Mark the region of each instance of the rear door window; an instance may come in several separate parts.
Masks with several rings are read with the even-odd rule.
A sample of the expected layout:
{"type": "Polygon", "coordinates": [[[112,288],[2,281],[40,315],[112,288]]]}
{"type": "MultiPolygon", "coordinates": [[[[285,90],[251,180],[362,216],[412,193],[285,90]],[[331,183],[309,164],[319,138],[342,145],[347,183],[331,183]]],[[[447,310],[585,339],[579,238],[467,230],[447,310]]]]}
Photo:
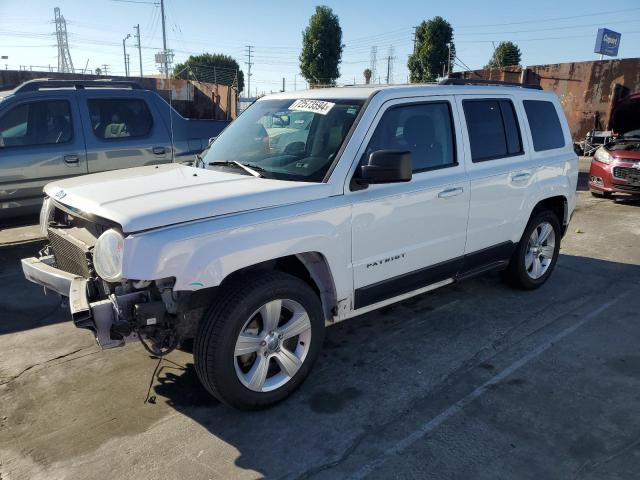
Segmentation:
{"type": "Polygon", "coordinates": [[[72,140],[73,132],[70,105],[66,100],[48,100],[20,104],[12,108],[0,118],[0,147],[15,147],[60,144],[68,143],[72,140]]]}
{"type": "Polygon", "coordinates": [[[564,136],[558,115],[555,107],[553,103],[548,101],[524,100],[523,103],[530,128],[535,151],[543,151],[557,148],[561,148],[565,146],[564,136]]]}
{"type": "Polygon", "coordinates": [[[523,153],[520,131],[512,101],[505,99],[486,99],[474,100],[463,100],[463,108],[465,116],[471,149],[473,163],[508,157],[523,153]]]}
{"type": "Polygon", "coordinates": [[[140,99],[88,99],[88,106],[92,128],[96,137],[103,140],[113,140],[146,136],[150,133],[153,125],[152,116],[144,100],[140,99]]]}

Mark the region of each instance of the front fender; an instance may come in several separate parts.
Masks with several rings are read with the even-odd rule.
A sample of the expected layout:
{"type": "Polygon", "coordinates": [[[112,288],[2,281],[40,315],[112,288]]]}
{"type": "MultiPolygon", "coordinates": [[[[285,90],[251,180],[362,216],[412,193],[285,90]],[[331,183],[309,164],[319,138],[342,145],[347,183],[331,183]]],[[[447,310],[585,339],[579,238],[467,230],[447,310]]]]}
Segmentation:
{"type": "Polygon", "coordinates": [[[338,298],[343,298],[350,294],[351,285],[350,272],[350,210],[346,205],[328,210],[284,216],[266,221],[259,221],[259,212],[200,222],[132,235],[125,239],[123,270],[124,277],[129,279],[144,280],[172,277],[176,279],[174,291],[192,291],[217,286],[230,274],[240,269],[277,258],[310,252],[317,252],[323,255],[327,262],[334,280],[338,298]]]}

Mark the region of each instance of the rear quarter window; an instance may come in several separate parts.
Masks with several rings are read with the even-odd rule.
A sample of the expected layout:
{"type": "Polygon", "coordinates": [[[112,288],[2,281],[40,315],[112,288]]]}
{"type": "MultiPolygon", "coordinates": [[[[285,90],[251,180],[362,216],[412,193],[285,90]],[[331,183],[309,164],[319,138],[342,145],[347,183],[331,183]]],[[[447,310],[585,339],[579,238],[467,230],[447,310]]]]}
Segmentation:
{"type": "Polygon", "coordinates": [[[534,151],[543,151],[565,147],[565,142],[562,127],[554,104],[548,101],[528,100],[524,100],[523,103],[532,136],[534,151]]]}

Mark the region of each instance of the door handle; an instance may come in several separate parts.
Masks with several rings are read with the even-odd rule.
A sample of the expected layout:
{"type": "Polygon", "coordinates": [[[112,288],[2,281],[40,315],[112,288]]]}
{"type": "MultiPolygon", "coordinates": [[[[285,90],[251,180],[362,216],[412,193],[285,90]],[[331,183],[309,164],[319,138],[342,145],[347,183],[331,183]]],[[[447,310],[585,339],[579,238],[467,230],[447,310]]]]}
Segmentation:
{"type": "Polygon", "coordinates": [[[64,156],[64,161],[66,164],[71,165],[79,164],[79,155],[77,154],[70,154],[64,156]]]}
{"type": "Polygon", "coordinates": [[[165,154],[165,147],[159,146],[155,146],[157,147],[153,147],[152,150],[153,154],[157,155],[161,155],[165,154]]]}
{"type": "Polygon", "coordinates": [[[511,177],[511,181],[514,182],[522,182],[527,180],[531,177],[531,173],[525,172],[520,172],[522,173],[517,173],[512,175],[511,177]]]}
{"type": "Polygon", "coordinates": [[[462,187],[456,187],[452,188],[446,189],[438,193],[438,198],[447,198],[455,196],[462,194],[464,190],[463,189],[462,187]]]}

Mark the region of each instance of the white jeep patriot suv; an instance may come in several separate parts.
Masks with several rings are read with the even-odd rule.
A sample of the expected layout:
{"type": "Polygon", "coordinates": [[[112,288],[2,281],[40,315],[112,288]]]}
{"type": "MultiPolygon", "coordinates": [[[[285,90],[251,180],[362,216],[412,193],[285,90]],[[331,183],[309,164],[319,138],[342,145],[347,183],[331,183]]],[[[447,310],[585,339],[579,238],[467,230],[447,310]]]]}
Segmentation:
{"type": "Polygon", "coordinates": [[[50,242],[38,258],[22,259],[25,277],[69,298],[72,319],[78,327],[92,329],[101,347],[110,348],[138,339],[153,355],[162,356],[192,338],[196,372],[208,391],[226,404],[245,409],[260,408],[284,399],[302,383],[319,355],[326,326],[490,270],[502,270],[505,280],[522,289],[536,289],[551,276],[562,239],[574,208],[578,170],[569,130],[556,95],[521,86],[469,85],[450,80],[440,85],[324,89],[271,95],[258,100],[217,138],[198,166],[169,164],[114,171],[53,182],[44,187],[47,198],[41,213],[41,227],[50,242]]]}

